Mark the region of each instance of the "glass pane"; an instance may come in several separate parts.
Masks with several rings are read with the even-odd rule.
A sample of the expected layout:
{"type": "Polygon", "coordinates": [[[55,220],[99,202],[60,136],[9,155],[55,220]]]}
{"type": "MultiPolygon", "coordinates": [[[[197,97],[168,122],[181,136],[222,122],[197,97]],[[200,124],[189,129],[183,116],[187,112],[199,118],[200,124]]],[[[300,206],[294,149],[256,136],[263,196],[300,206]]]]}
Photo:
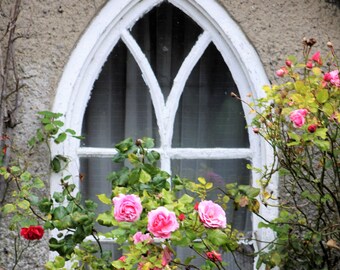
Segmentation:
{"type": "Polygon", "coordinates": [[[167,97],[171,89],[173,81],[183,61],[188,54],[202,32],[202,29],[189,17],[179,9],[168,3],[164,3],[156,7],[138,21],[132,29],[132,34],[147,57],[158,80],[160,86],[165,97],[167,97]]]}
{"type": "MultiPolygon", "coordinates": [[[[250,184],[250,171],[245,166],[250,162],[248,160],[240,159],[238,160],[173,160],[171,164],[172,168],[172,174],[188,178],[194,180],[200,177],[204,177],[208,182],[212,182],[215,188],[220,188],[224,189],[225,184],[237,182],[240,184],[250,184]]],[[[239,210],[235,211],[231,203],[227,210],[226,217],[227,215],[227,223],[232,224],[237,229],[243,231],[252,231],[251,216],[245,208],[240,208],[239,210]]],[[[217,200],[217,195],[221,193],[221,192],[217,190],[210,193],[208,199],[213,200],[217,200]]]]}
{"type": "MultiPolygon", "coordinates": [[[[108,205],[101,203],[96,195],[100,194],[106,194],[107,197],[111,198],[112,188],[111,183],[107,179],[108,174],[114,170],[118,170],[121,168],[121,164],[117,164],[112,162],[111,158],[80,158],[80,171],[84,177],[80,184],[80,190],[84,200],[90,199],[98,204],[97,213],[101,213],[111,209],[112,208],[108,205]]],[[[112,230],[112,228],[104,227],[105,226],[98,225],[97,227],[98,231],[105,232],[112,230]]]]}
{"type": "Polygon", "coordinates": [[[176,115],[174,130],[173,147],[187,147],[210,148],[214,147],[237,148],[249,148],[249,143],[244,114],[241,103],[230,96],[231,92],[239,93],[237,87],[228,68],[225,63],[221,55],[213,44],[210,44],[202,57],[195,67],[187,82],[180,101],[180,105],[176,115]]]}
{"type": "Polygon", "coordinates": [[[149,92],[141,75],[141,72],[133,57],[129,52],[123,42],[119,41],[110,55],[93,87],[91,98],[87,107],[83,123],[83,128],[82,133],[85,137],[83,146],[98,147],[113,147],[115,144],[128,137],[135,139],[146,136],[156,138],[156,144],[159,144],[157,123],[149,92]]]}

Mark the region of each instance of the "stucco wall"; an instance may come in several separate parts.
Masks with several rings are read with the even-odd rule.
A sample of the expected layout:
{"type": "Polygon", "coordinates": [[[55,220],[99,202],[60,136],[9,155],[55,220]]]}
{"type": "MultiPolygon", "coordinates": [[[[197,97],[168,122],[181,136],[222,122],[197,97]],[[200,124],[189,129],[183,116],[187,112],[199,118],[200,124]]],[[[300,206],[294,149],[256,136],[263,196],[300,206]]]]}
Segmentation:
{"type": "MultiPolygon", "coordinates": [[[[79,38],[95,15],[106,1],[99,0],[22,0],[22,10],[18,24],[18,32],[27,34],[28,38],[18,39],[16,43],[16,61],[23,85],[20,95],[21,106],[18,117],[21,123],[14,129],[13,134],[14,142],[19,146],[29,137],[33,134],[37,125],[35,115],[37,111],[51,109],[56,89],[66,63],[79,38]]],[[[287,55],[300,53],[302,37],[315,37],[318,41],[315,47],[323,51],[328,40],[332,41],[335,48],[340,48],[340,8],[335,4],[328,3],[324,0],[291,0],[287,1],[275,0],[220,0],[229,13],[240,26],[259,54],[269,78],[274,81],[273,71],[280,66],[287,55]]],[[[13,245],[6,230],[4,220],[0,220],[0,268],[10,269],[13,256],[13,245]]],[[[34,253],[24,253],[24,261],[17,269],[37,269],[42,268],[47,259],[47,253],[42,244],[34,253]]],[[[33,164],[37,171],[42,174],[47,173],[40,164],[46,165],[46,159],[43,152],[33,160],[33,164]]],[[[2,1],[2,7],[6,13],[13,0],[2,1]]],[[[1,19],[1,32],[5,30],[5,19],[1,19]]]]}

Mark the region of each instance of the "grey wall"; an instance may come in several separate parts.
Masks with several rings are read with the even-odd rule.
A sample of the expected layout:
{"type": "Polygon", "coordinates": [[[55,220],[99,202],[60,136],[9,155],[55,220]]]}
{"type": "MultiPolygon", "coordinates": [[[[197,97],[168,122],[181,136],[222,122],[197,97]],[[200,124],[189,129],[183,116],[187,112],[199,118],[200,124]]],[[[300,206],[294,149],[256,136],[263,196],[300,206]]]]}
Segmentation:
{"type": "MultiPolygon", "coordinates": [[[[51,108],[58,83],[72,50],[90,22],[106,1],[102,0],[23,0],[21,12],[17,27],[19,33],[26,34],[28,38],[18,39],[16,43],[16,61],[23,85],[20,97],[21,104],[18,117],[21,122],[13,131],[11,136],[18,148],[24,149],[24,142],[32,135],[38,125],[35,115],[37,111],[51,108]]],[[[336,48],[340,48],[340,8],[334,4],[328,3],[324,0],[289,0],[285,1],[277,0],[219,0],[229,13],[240,26],[259,54],[269,78],[274,81],[273,73],[284,61],[286,56],[290,54],[298,54],[302,47],[301,42],[303,37],[313,37],[317,39],[316,49],[323,51],[326,47],[326,42],[331,40],[336,48]]],[[[0,268],[10,269],[13,256],[13,243],[6,227],[6,223],[3,218],[0,222],[0,268]]],[[[32,252],[24,252],[24,261],[17,269],[38,269],[42,268],[47,259],[46,242],[42,242],[40,246],[32,252]]],[[[43,175],[47,174],[45,152],[41,150],[31,163],[36,172],[43,175]]],[[[3,0],[2,6],[4,13],[8,12],[13,0],[3,0]]],[[[6,30],[5,18],[0,18],[0,27],[1,34],[6,30]]]]}

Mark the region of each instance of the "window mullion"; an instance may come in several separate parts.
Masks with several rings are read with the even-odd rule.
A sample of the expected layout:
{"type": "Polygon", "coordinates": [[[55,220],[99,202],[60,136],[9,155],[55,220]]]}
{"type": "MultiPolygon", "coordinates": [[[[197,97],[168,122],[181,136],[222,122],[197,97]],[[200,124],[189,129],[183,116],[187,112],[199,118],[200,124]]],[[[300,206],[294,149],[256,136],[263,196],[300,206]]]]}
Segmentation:
{"type": "Polygon", "coordinates": [[[159,128],[161,141],[164,141],[165,134],[164,129],[164,110],[165,104],[163,95],[156,77],[149,62],[134,38],[133,37],[128,30],[124,29],[121,33],[122,39],[128,48],[135,59],[141,70],[143,78],[150,91],[151,98],[154,108],[158,126],[159,128]]]}
{"type": "Polygon", "coordinates": [[[174,77],[173,85],[165,106],[166,106],[165,111],[167,114],[167,120],[165,124],[166,134],[166,145],[171,145],[173,133],[173,128],[176,114],[179,104],[180,98],[188,78],[196,64],[199,60],[210,43],[211,39],[209,32],[205,32],[200,35],[197,41],[193,47],[188,55],[183,62],[175,78],[174,77]]]}

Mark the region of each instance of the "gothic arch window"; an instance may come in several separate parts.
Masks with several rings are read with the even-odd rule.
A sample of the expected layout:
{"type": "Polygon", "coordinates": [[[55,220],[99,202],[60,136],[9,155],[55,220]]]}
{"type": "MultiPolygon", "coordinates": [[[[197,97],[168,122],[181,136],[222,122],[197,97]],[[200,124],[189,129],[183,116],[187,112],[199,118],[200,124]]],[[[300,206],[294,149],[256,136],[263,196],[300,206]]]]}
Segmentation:
{"type": "MultiPolygon", "coordinates": [[[[143,1],[131,0],[112,0],[107,3],[89,27],[73,52],[60,81],[53,109],[65,114],[65,124],[86,136],[86,140],[81,144],[74,140],[70,140],[62,147],[53,148],[54,153],[62,152],[75,160],[74,166],[70,168],[76,174],[81,168],[87,176],[85,184],[76,183],[86,197],[91,198],[109,188],[105,179],[108,172],[112,170],[111,158],[114,154],[113,145],[128,136],[136,138],[143,136],[155,137],[157,150],[161,153],[161,165],[163,170],[193,178],[199,176],[204,176],[217,185],[239,180],[243,183],[255,182],[256,175],[245,169],[245,164],[252,162],[254,166],[260,166],[270,162],[270,154],[266,145],[249,130],[244,128],[251,120],[248,108],[230,98],[230,92],[237,92],[244,99],[250,91],[255,98],[261,96],[261,86],[267,83],[264,71],[256,53],[238,27],[230,18],[223,8],[214,0],[147,0],[143,1]]],[[[231,211],[227,216],[241,229],[256,230],[258,219],[244,214],[236,214],[231,211]]],[[[257,232],[257,237],[263,240],[267,238],[266,231],[257,232]]],[[[266,211],[266,216],[270,218],[277,215],[276,210],[266,211]]],[[[275,192],[278,184],[274,180],[271,187],[275,192]]],[[[51,181],[51,192],[58,188],[51,181]]]]}

